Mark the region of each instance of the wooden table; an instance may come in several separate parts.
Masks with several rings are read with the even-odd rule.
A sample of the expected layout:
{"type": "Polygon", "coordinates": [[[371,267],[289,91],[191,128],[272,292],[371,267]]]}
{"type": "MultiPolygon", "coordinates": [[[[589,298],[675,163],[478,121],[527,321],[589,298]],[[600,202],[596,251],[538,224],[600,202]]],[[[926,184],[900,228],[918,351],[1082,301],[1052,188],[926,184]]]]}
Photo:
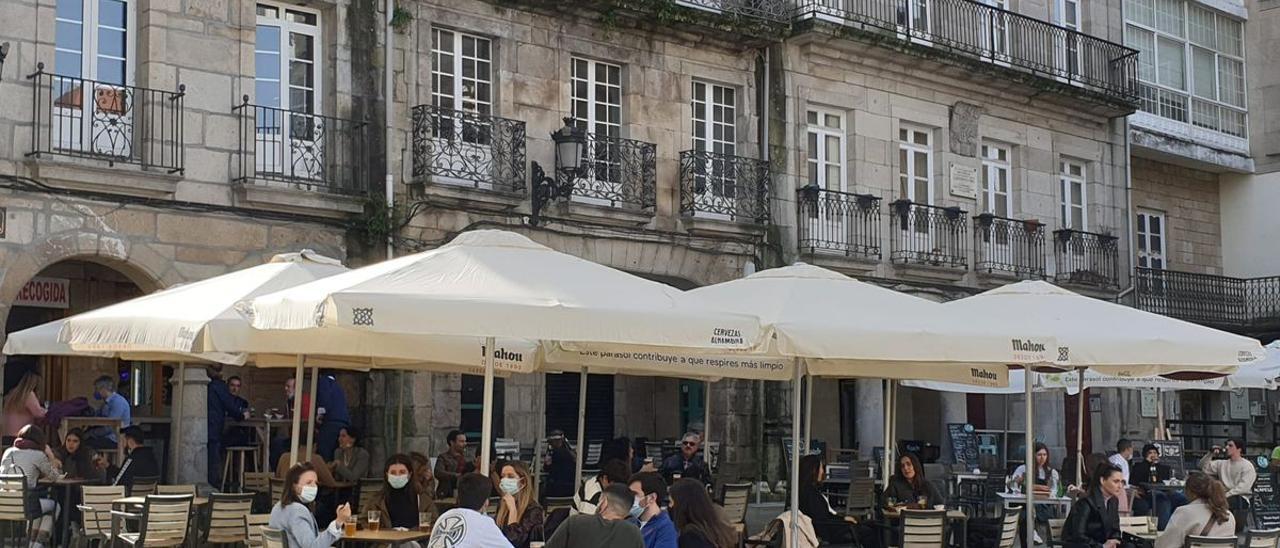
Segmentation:
{"type": "Polygon", "coordinates": [[[428,531],[413,530],[401,531],[390,529],[381,529],[377,531],[373,531],[366,529],[360,529],[353,535],[345,536],[340,540],[344,543],[353,543],[392,544],[416,541],[424,541],[429,539],[432,534],[428,531]]]}
{"type": "MultiPolygon", "coordinates": [[[[136,496],[134,497],[127,497],[116,499],[112,501],[113,506],[140,506],[145,504],[146,497],[140,496],[136,496]]],[[[193,499],[192,506],[203,506],[209,504],[209,499],[204,497],[198,497],[198,496],[193,499]]]]}
{"type": "Polygon", "coordinates": [[[261,472],[275,473],[269,462],[270,449],[272,431],[279,427],[291,427],[292,419],[282,418],[250,417],[252,418],[236,421],[231,421],[230,424],[236,426],[250,427],[254,429],[259,447],[261,462],[261,472]]]}
{"type": "Polygon", "coordinates": [[[72,493],[74,488],[89,484],[98,484],[98,480],[79,478],[63,478],[55,480],[51,478],[43,478],[39,480],[39,484],[59,488],[63,491],[62,504],[59,521],[61,522],[58,530],[61,546],[69,546],[70,536],[70,509],[74,508],[72,493]]]}
{"type": "MultiPolygon", "coordinates": [[[[1035,505],[1047,505],[1060,506],[1069,509],[1074,500],[1069,497],[1053,497],[1037,495],[1034,500],[1035,505]]],[[[998,496],[1003,500],[1006,507],[1012,504],[1021,503],[1025,505],[1027,498],[1025,494],[998,493],[998,496]]]]}
{"type": "Polygon", "coordinates": [[[123,462],[124,451],[123,442],[121,438],[122,419],[103,417],[85,417],[73,416],[71,417],[64,417],[61,421],[59,429],[59,440],[65,439],[67,432],[74,428],[81,428],[87,431],[89,428],[97,426],[104,426],[112,429],[116,439],[116,449],[117,457],[114,464],[118,466],[123,462]]]}

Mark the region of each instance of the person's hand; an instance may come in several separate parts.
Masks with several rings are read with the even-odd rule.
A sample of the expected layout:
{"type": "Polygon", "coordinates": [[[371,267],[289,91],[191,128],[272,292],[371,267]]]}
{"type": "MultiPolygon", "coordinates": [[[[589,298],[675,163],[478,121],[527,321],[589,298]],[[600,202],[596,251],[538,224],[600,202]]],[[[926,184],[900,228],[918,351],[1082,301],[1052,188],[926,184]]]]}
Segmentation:
{"type": "Polygon", "coordinates": [[[1218,456],[1222,450],[1223,449],[1219,446],[1216,445],[1212,446],[1211,451],[1214,456],[1218,456]]]}
{"type": "Polygon", "coordinates": [[[101,471],[107,469],[107,464],[106,459],[100,455],[96,454],[92,457],[91,462],[92,466],[97,470],[101,471]]]}
{"type": "Polygon", "coordinates": [[[504,494],[502,497],[502,503],[507,509],[508,516],[514,517],[518,515],[518,510],[515,498],[509,494],[504,494]]]}
{"type": "Polygon", "coordinates": [[[336,516],[336,521],[340,528],[348,521],[352,514],[350,503],[345,503],[337,507],[336,516]]]}
{"type": "Polygon", "coordinates": [[[1104,543],[1103,548],[1119,548],[1120,544],[1119,540],[1113,539],[1109,539],[1104,543]]]}
{"type": "Polygon", "coordinates": [[[651,462],[647,462],[641,467],[640,472],[644,472],[649,473],[657,472],[656,466],[651,462]]]}
{"type": "Polygon", "coordinates": [[[243,417],[246,421],[247,420],[251,417],[251,415],[250,411],[246,410],[243,413],[243,417]]]}
{"type": "Polygon", "coordinates": [[[844,521],[850,524],[852,524],[857,525],[858,521],[855,517],[851,516],[844,516],[844,521]]]}

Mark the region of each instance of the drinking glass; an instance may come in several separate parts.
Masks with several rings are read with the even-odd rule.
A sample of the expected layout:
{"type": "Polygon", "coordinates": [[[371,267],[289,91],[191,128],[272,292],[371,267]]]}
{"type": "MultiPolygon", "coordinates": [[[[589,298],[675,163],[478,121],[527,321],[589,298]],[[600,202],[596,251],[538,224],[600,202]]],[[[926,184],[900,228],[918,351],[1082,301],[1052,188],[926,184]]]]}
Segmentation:
{"type": "Polygon", "coordinates": [[[346,520],[344,524],[344,536],[350,537],[355,535],[357,530],[357,518],[354,516],[349,516],[346,520]]]}
{"type": "Polygon", "coordinates": [[[380,528],[380,511],[368,511],[368,527],[370,531],[378,531],[380,528]]]}
{"type": "Polygon", "coordinates": [[[430,518],[430,514],[427,512],[419,512],[419,526],[420,530],[425,532],[430,530],[432,525],[430,518]]]}

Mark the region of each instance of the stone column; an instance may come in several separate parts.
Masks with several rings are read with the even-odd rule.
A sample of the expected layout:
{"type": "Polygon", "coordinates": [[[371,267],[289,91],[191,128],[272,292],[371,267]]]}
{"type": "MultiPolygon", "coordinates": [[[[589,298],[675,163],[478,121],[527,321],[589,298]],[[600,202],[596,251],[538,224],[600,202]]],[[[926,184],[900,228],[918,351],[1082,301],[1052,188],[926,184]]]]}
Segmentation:
{"type": "Polygon", "coordinates": [[[856,437],[860,450],[860,457],[864,459],[871,459],[871,448],[884,445],[884,381],[873,379],[858,379],[855,386],[857,411],[855,415],[857,420],[856,437]]]}
{"type": "Polygon", "coordinates": [[[210,381],[205,368],[199,365],[188,364],[186,368],[182,398],[182,419],[181,432],[172,432],[171,442],[178,445],[177,461],[175,465],[177,484],[207,484],[207,470],[208,466],[207,387],[210,381]]]}
{"type": "Polygon", "coordinates": [[[941,461],[945,463],[953,463],[951,441],[948,433],[947,424],[967,423],[967,394],[943,392],[939,394],[940,420],[939,430],[941,439],[942,454],[941,461]]]}

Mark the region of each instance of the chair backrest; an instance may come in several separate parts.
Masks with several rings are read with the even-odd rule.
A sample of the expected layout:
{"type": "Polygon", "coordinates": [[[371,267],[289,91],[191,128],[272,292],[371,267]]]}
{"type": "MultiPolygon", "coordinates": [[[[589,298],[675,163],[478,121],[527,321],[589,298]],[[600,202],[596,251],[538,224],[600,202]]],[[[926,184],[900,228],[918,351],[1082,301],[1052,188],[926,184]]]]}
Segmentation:
{"type": "Polygon", "coordinates": [[[1048,519],[1049,527],[1048,531],[1049,533],[1049,541],[1052,542],[1056,540],[1061,540],[1066,519],[1055,519],[1048,519]]]}
{"type": "Polygon", "coordinates": [[[284,479],[272,477],[269,480],[270,502],[273,505],[279,502],[283,493],[285,484],[284,479]]]}
{"type": "Polygon", "coordinates": [[[856,516],[866,516],[873,510],[876,504],[875,487],[875,480],[870,477],[856,477],[850,480],[848,495],[846,499],[846,510],[849,515],[856,516]]]}
{"type": "Polygon", "coordinates": [[[1123,532],[1133,534],[1144,534],[1152,532],[1151,521],[1147,516],[1120,516],[1120,527],[1123,532]]]}
{"type": "Polygon", "coordinates": [[[381,478],[364,478],[359,481],[359,494],[357,510],[362,515],[370,510],[372,510],[383,488],[384,480],[381,478]]]}
{"type": "Polygon", "coordinates": [[[130,497],[143,497],[155,494],[159,481],[159,477],[135,477],[132,487],[129,488],[128,493],[130,497]]]}
{"type": "Polygon", "coordinates": [[[156,485],[154,494],[163,495],[183,495],[185,494],[196,495],[196,489],[194,485],[156,485]]]}
{"type": "Polygon", "coordinates": [[[246,493],[239,494],[210,494],[209,519],[205,539],[205,544],[230,544],[243,543],[247,541],[247,532],[245,526],[245,520],[252,510],[254,494],[246,493]]]}
{"type": "Polygon", "coordinates": [[[520,458],[520,445],[518,441],[511,439],[499,438],[493,444],[495,457],[506,459],[513,460],[520,458]]]}
{"type": "Polygon", "coordinates": [[[0,521],[8,521],[25,522],[27,518],[25,508],[25,497],[26,485],[25,476],[18,474],[14,475],[0,475],[0,521]]]}
{"type": "Polygon", "coordinates": [[[287,541],[283,531],[266,527],[262,527],[262,544],[263,548],[287,548],[287,541]]]}
{"type": "Polygon", "coordinates": [[[249,472],[244,475],[242,483],[244,491],[255,493],[268,493],[271,489],[271,484],[270,480],[272,476],[269,472],[249,472]]]}
{"type": "Polygon", "coordinates": [[[593,465],[599,462],[601,456],[603,445],[603,441],[597,440],[593,440],[586,443],[587,447],[584,463],[588,465],[593,465]]]}
{"type": "Polygon", "coordinates": [[[574,497],[547,497],[546,499],[545,510],[548,515],[555,510],[561,508],[573,508],[574,504],[574,497]]]}
{"type": "Polygon", "coordinates": [[[1246,534],[1246,541],[1243,548],[1277,548],[1280,544],[1280,529],[1264,530],[1249,529],[1246,534]]]}
{"type": "Polygon", "coordinates": [[[487,506],[485,509],[485,514],[491,517],[496,516],[497,511],[501,503],[501,499],[497,497],[491,497],[488,502],[487,506]]]}
{"type": "Polygon", "coordinates": [[[111,511],[114,501],[125,496],[125,486],[92,486],[86,485],[81,487],[82,495],[82,503],[80,507],[83,517],[83,525],[86,535],[111,535],[111,511]]]}
{"type": "Polygon", "coordinates": [[[1205,537],[1193,535],[1188,535],[1184,542],[1184,548],[1210,548],[1225,547],[1229,546],[1234,547],[1238,539],[1235,537],[1205,537]]]}
{"type": "Polygon", "coordinates": [[[946,510],[903,510],[901,515],[902,529],[902,548],[929,547],[943,548],[946,538],[946,510]]]}
{"type": "Polygon", "coordinates": [[[251,547],[259,547],[263,546],[263,530],[269,524],[270,514],[248,514],[244,516],[244,524],[246,544],[251,547]]]}
{"type": "Polygon", "coordinates": [[[746,514],[748,509],[751,488],[752,484],[748,483],[727,483],[722,485],[720,497],[727,519],[732,524],[745,523],[746,514]]]}
{"type": "Polygon", "coordinates": [[[1001,521],[1000,538],[998,544],[998,548],[1013,548],[1018,539],[1019,520],[1023,511],[1023,506],[1017,505],[1012,505],[1004,509],[1001,521]]]}
{"type": "Polygon", "coordinates": [[[138,546],[167,545],[179,546],[185,543],[193,499],[193,495],[148,495],[144,505],[138,546]]]}
{"type": "Polygon", "coordinates": [[[663,442],[647,441],[644,444],[646,458],[652,458],[656,464],[660,464],[663,458],[663,442]]]}

